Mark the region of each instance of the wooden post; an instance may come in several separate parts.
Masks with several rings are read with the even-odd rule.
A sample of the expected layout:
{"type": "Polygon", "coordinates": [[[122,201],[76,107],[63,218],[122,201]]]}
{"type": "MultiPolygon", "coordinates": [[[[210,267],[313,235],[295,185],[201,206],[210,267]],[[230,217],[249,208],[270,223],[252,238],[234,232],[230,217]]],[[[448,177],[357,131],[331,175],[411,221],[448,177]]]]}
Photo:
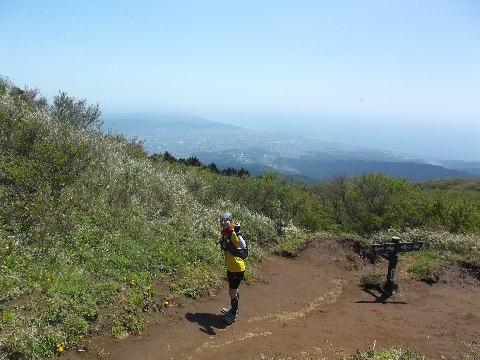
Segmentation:
{"type": "Polygon", "coordinates": [[[389,295],[393,295],[395,289],[396,281],[396,269],[398,262],[398,253],[399,249],[398,247],[400,238],[396,237],[392,237],[392,243],[394,244],[395,250],[394,252],[388,253],[388,268],[386,281],[384,287],[385,292],[389,295]]]}
{"type": "Polygon", "coordinates": [[[424,243],[422,242],[408,242],[400,243],[400,239],[395,236],[391,238],[391,243],[377,244],[371,244],[372,248],[375,253],[380,255],[384,258],[388,260],[388,268],[386,280],[384,287],[385,294],[391,296],[396,288],[396,273],[398,261],[398,253],[400,252],[419,251],[424,243]]]}

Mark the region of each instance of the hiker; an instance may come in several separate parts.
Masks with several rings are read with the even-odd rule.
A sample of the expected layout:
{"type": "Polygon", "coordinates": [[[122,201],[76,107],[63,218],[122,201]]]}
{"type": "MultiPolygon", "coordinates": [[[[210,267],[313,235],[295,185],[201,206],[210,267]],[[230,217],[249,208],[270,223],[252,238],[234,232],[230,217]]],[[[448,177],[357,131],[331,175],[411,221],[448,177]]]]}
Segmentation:
{"type": "Polygon", "coordinates": [[[222,248],[225,252],[225,260],[227,271],[227,277],[229,284],[229,292],[231,303],[231,308],[222,308],[222,313],[225,314],[224,321],[228,324],[232,324],[237,319],[238,315],[239,293],[238,289],[242,279],[244,278],[245,264],[242,258],[233,255],[227,248],[227,241],[231,241],[235,248],[239,247],[239,240],[232,224],[232,214],[229,212],[225,212],[220,217],[221,237],[221,244],[222,248]]]}

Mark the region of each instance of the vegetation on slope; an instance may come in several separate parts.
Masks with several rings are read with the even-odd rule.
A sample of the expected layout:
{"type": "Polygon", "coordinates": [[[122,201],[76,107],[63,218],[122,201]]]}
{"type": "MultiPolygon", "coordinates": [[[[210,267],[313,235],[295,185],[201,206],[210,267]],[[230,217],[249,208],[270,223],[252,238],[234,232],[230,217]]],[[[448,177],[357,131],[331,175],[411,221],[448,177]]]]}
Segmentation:
{"type": "Polygon", "coordinates": [[[198,297],[214,294],[220,286],[224,273],[222,254],[216,243],[219,231],[217,221],[220,212],[228,208],[242,224],[243,232],[251,244],[250,262],[261,257],[261,248],[268,248],[278,253],[294,255],[311,238],[325,232],[354,234],[365,242],[389,239],[390,233],[408,233],[426,240],[426,250],[450,252],[456,256],[441,261],[465,259],[478,263],[479,259],[480,200],[468,190],[451,193],[447,190],[437,191],[379,174],[368,174],[350,179],[338,174],[328,182],[311,186],[283,178],[273,173],[251,178],[246,171],[214,171],[216,167],[167,159],[164,154],[148,155],[140,142],[128,140],[121,135],[99,132],[100,108],[59,92],[51,104],[35,90],[16,88],[7,78],[0,81],[0,224],[0,358],[10,359],[52,356],[79,345],[85,335],[108,329],[116,339],[129,332],[140,332],[146,325],[148,312],[163,311],[164,303],[180,296],[198,297]],[[431,232],[446,234],[437,240],[431,232]],[[459,237],[460,241],[450,242],[451,237],[459,237]]]}

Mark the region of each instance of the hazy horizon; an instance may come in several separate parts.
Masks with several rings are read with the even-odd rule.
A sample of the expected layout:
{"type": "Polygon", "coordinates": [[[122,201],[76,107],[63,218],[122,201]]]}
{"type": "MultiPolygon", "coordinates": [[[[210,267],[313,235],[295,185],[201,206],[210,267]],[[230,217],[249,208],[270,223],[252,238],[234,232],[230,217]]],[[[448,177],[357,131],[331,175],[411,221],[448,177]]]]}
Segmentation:
{"type": "Polygon", "coordinates": [[[21,87],[38,88],[49,100],[60,91],[93,104],[98,103],[104,113],[144,112],[159,113],[170,111],[198,114],[220,122],[231,123],[253,129],[283,132],[338,142],[448,159],[480,161],[480,66],[480,2],[465,0],[406,0],[402,2],[337,0],[318,1],[314,0],[282,1],[275,0],[230,2],[209,0],[201,1],[131,1],[69,2],[58,0],[0,1],[0,74],[21,87]]]}
{"type": "Polygon", "coordinates": [[[472,123],[471,129],[456,128],[454,123],[449,126],[435,126],[434,120],[430,123],[421,122],[404,126],[401,121],[390,122],[379,119],[340,118],[332,115],[316,116],[308,115],[242,114],[215,114],[208,118],[212,120],[240,126],[251,129],[274,132],[290,135],[296,135],[352,145],[375,148],[397,152],[421,155],[428,157],[470,161],[480,161],[480,147],[478,143],[480,134],[480,124],[472,123]],[[455,146],[455,141],[461,141],[461,146],[455,146]]]}
{"type": "MultiPolygon", "coordinates": [[[[161,113],[134,112],[116,113],[104,113],[105,118],[128,116],[133,114],[139,119],[143,113],[149,120],[156,115],[176,114],[175,119],[183,114],[200,116],[212,121],[239,126],[247,129],[324,140],[339,143],[389,151],[406,154],[416,155],[438,159],[442,159],[466,161],[480,161],[480,157],[475,153],[466,153],[461,149],[453,149],[441,141],[448,141],[452,133],[441,133],[447,130],[443,128],[430,128],[423,124],[417,124],[414,134],[412,128],[402,128],[401,124],[396,128],[387,123],[388,127],[382,126],[380,119],[376,121],[381,124],[373,133],[370,127],[366,126],[366,121],[358,122],[354,119],[333,119],[326,116],[324,118],[304,115],[291,116],[266,114],[217,114],[210,116],[172,111],[161,113]],[[435,135],[435,140],[430,139],[426,148],[423,139],[426,133],[431,137],[435,135]],[[321,126],[322,122],[328,122],[328,126],[321,126]]],[[[476,147],[477,135],[473,132],[460,135],[465,138],[465,143],[469,141],[476,147]]],[[[449,130],[455,132],[455,128],[449,130]]]]}

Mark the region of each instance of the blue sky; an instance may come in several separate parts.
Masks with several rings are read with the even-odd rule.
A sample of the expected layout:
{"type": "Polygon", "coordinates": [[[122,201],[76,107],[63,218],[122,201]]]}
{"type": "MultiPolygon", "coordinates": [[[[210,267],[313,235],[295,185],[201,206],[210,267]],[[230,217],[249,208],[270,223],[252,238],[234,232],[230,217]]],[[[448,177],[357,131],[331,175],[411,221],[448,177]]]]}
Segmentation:
{"type": "Polygon", "coordinates": [[[99,103],[104,113],[177,111],[197,113],[218,121],[235,123],[242,126],[310,136],[335,141],[460,160],[480,160],[480,48],[480,0],[407,0],[403,1],[291,0],[186,1],[58,0],[0,0],[0,75],[7,77],[18,86],[37,88],[48,98],[61,91],[92,103],[99,103]]]}

